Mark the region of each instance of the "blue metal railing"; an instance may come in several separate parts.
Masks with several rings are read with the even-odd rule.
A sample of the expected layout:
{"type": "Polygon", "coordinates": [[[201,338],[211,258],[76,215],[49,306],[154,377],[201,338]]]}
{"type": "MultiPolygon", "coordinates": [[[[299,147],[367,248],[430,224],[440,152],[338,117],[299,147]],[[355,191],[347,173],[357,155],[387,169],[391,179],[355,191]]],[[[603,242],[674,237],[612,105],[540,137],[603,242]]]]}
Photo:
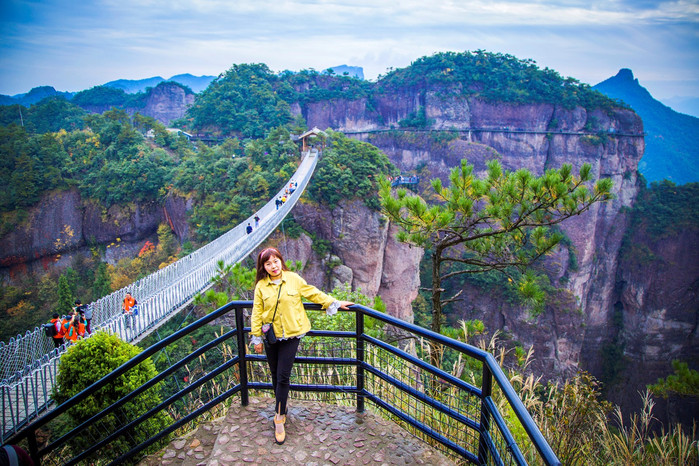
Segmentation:
{"type": "MultiPolygon", "coordinates": [[[[304,340],[313,344],[350,345],[338,352],[298,352],[295,367],[323,364],[347,370],[346,377],[337,383],[311,383],[303,377],[292,378],[292,392],[321,392],[352,397],[359,413],[363,411],[367,400],[431,443],[474,464],[528,464],[497,406],[502,403],[515,414],[533,448],[526,448],[528,456],[535,455],[537,461],[552,466],[560,463],[494,358],[490,353],[360,305],[354,305],[349,311],[355,314],[354,329],[339,331],[317,330],[308,333],[304,340]],[[365,331],[367,319],[381,322],[382,326],[411,336],[413,342],[419,340],[450,349],[481,368],[480,386],[475,386],[421,359],[417,351],[392,345],[383,337],[372,336],[365,331]],[[400,367],[410,367],[410,374],[400,372],[400,367]],[[494,399],[494,387],[499,389],[500,398],[494,399]]],[[[9,443],[24,443],[36,463],[75,464],[98,456],[115,464],[138,457],[169,440],[171,434],[239,393],[242,406],[248,404],[250,390],[271,390],[262,355],[248,354],[244,311],[252,306],[251,301],[233,301],[156,343],[10,438],[9,443]],[[76,405],[110,384],[140,364],[200,329],[217,321],[232,311],[235,315],[235,328],[219,335],[161,371],[156,377],[66,433],[52,435],[45,445],[38,445],[37,432],[56,430],[55,424],[76,405]],[[162,402],[157,396],[147,411],[128,416],[126,404],[175,378],[191,365],[218,358],[220,360],[205,370],[198,366],[197,374],[183,387],[172,383],[162,402]],[[173,421],[158,431],[135,437],[126,434],[145,429],[146,421],[163,412],[169,412],[173,421]],[[90,437],[90,447],[79,451],[71,449],[71,439],[86,435],[90,437]],[[102,433],[101,421],[120,415],[121,424],[102,433]],[[188,399],[196,399],[196,407],[183,409],[178,416],[173,408],[188,399]],[[112,445],[121,438],[120,450],[112,445]],[[217,384],[221,389],[214,392],[210,388],[217,384]],[[125,448],[123,438],[130,440],[125,448]]],[[[317,304],[305,304],[308,311],[320,310],[317,304]]]]}

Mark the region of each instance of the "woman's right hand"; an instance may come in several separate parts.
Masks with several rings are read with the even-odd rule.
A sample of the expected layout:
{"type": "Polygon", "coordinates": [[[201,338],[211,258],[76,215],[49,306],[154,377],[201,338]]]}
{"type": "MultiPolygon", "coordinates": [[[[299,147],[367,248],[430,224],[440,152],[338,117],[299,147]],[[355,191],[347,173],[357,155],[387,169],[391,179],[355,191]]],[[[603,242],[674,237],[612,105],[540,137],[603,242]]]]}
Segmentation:
{"type": "Polygon", "coordinates": [[[261,354],[263,350],[263,344],[261,343],[254,345],[254,349],[257,354],[261,354]]]}

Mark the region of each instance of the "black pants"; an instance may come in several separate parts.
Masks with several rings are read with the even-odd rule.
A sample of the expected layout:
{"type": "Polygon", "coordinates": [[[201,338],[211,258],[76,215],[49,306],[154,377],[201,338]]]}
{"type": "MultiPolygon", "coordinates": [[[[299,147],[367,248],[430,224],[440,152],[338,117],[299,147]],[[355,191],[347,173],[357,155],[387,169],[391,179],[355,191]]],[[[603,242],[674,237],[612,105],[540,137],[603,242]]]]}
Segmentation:
{"type": "Polygon", "coordinates": [[[300,341],[300,338],[289,338],[291,339],[279,340],[275,344],[271,345],[265,344],[265,349],[272,376],[272,383],[276,399],[275,412],[281,415],[285,415],[287,411],[287,403],[289,391],[291,370],[300,341]]]}

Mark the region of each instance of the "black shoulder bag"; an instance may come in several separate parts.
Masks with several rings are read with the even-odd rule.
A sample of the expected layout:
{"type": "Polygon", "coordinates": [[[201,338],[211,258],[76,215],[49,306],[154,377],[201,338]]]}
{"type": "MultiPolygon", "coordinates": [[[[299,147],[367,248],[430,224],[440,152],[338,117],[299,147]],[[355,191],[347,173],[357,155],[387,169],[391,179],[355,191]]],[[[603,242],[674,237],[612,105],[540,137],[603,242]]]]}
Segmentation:
{"type": "Polygon", "coordinates": [[[264,334],[265,341],[270,345],[274,344],[278,341],[274,332],[273,324],[276,314],[279,302],[282,285],[281,282],[279,286],[278,296],[272,320],[269,324],[262,325],[262,330],[264,334]],[[265,325],[269,325],[266,331],[265,329],[265,325]]]}

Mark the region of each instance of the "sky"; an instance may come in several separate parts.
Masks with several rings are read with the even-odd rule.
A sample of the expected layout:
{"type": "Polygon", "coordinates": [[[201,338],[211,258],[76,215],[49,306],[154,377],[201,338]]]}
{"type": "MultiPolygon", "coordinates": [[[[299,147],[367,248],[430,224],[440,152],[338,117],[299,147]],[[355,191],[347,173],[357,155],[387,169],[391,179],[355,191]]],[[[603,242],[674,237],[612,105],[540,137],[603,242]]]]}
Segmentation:
{"type": "Polygon", "coordinates": [[[366,79],[374,80],[392,68],[404,68],[416,59],[439,52],[484,50],[536,61],[537,65],[593,85],[615,75],[622,68],[630,68],[640,83],[656,98],[699,97],[699,0],[509,0],[165,0],[0,0],[0,94],[15,95],[46,84],[60,91],[79,91],[119,79],[169,78],[182,73],[216,76],[239,63],[264,63],[273,71],[312,69],[319,71],[343,64],[363,67],[366,79]]]}

